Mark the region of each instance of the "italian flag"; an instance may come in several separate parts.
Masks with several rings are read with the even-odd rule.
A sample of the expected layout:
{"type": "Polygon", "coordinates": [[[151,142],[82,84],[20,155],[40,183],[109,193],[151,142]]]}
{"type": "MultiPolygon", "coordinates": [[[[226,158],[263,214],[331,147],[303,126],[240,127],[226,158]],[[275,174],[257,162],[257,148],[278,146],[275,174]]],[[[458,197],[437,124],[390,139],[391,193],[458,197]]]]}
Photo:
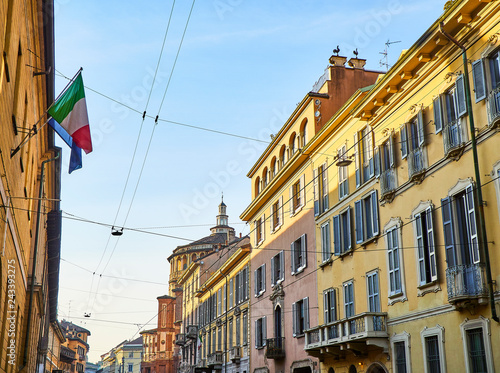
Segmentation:
{"type": "Polygon", "coordinates": [[[92,151],[92,146],[90,129],[85,96],[83,80],[80,72],[68,88],[64,91],[48,111],[48,112],[67,132],[72,138],[74,143],[88,154],[92,151]]]}

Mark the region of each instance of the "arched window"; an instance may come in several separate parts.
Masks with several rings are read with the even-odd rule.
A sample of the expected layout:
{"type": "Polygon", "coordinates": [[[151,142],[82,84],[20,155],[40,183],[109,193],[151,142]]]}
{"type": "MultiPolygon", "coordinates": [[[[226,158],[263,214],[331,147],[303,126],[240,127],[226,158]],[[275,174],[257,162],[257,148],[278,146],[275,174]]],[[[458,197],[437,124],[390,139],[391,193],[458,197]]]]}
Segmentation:
{"type": "Polygon", "coordinates": [[[197,256],[194,252],[194,254],[192,254],[192,259],[191,257],[192,262],[195,262],[197,258],[197,256]]]}
{"type": "Polygon", "coordinates": [[[291,158],[294,154],[297,149],[296,148],[296,134],[297,133],[293,132],[289,139],[289,158],[291,158]]]}
{"type": "Polygon", "coordinates": [[[282,169],[286,161],[285,155],[286,151],[286,146],[284,145],[283,144],[280,150],[279,161],[280,163],[279,168],[282,169]]]}
{"type": "Polygon", "coordinates": [[[306,117],[301,123],[300,132],[301,145],[299,146],[304,147],[307,143],[308,139],[307,126],[308,121],[306,117]]]}
{"type": "Polygon", "coordinates": [[[260,192],[261,191],[260,187],[261,181],[260,182],[260,177],[257,177],[255,181],[255,195],[257,196],[260,192]]]}
{"type": "Polygon", "coordinates": [[[177,260],[177,271],[180,271],[182,269],[182,265],[181,260],[179,257],[177,260]]]}
{"type": "Polygon", "coordinates": [[[270,172],[270,179],[274,178],[278,171],[279,167],[277,163],[277,158],[275,157],[277,156],[273,157],[271,161],[270,172]]]}
{"type": "Polygon", "coordinates": [[[268,169],[269,168],[265,167],[263,172],[262,175],[262,189],[263,189],[267,186],[268,182],[268,169]]]}

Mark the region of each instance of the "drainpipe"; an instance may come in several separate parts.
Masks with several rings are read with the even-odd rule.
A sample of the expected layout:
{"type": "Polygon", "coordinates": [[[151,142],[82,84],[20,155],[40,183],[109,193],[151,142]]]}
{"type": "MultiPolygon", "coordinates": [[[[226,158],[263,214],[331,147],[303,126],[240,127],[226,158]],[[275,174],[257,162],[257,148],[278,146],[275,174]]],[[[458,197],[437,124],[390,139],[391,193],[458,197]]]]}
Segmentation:
{"type": "Polygon", "coordinates": [[[37,257],[38,246],[40,225],[41,213],[41,205],[43,196],[44,174],[44,167],[46,163],[51,162],[58,159],[60,155],[59,150],[54,158],[43,161],[41,167],[41,171],[38,202],[37,213],[37,219],[35,231],[35,235],[33,256],[33,260],[31,277],[30,296],[28,312],[27,319],[27,328],[25,342],[24,347],[23,364],[18,371],[20,371],[26,367],[28,363],[28,353],[32,311],[35,281],[35,277],[37,257]]]}
{"type": "Polygon", "coordinates": [[[464,81],[466,100],[471,136],[471,144],[473,156],[475,176],[477,183],[477,191],[479,208],[480,236],[482,243],[479,248],[482,248],[486,269],[486,274],[488,286],[491,312],[493,321],[500,322],[496,312],[494,297],[493,281],[492,278],[487,236],[485,224],[484,211],[484,204],[482,194],[482,186],[480,176],[478,157],[476,143],[475,129],[474,122],[468,74],[468,66],[467,51],[464,45],[461,44],[444,30],[443,23],[442,21],[440,24],[440,30],[443,35],[461,49],[462,53],[464,72],[464,81]]]}

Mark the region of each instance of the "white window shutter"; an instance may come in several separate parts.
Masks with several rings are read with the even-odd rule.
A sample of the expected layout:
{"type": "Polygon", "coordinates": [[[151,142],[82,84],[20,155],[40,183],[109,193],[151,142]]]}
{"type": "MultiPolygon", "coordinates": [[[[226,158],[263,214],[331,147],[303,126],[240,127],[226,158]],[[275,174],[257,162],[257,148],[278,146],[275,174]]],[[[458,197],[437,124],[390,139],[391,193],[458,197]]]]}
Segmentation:
{"type": "Polygon", "coordinates": [[[432,208],[430,207],[426,209],[427,235],[427,240],[429,248],[429,257],[431,276],[432,282],[437,280],[437,268],[435,249],[434,236],[433,229],[432,208]]]}
{"type": "Polygon", "coordinates": [[[258,319],[254,321],[255,327],[255,348],[257,348],[259,347],[258,344],[260,334],[259,325],[258,326],[259,319],[258,319]]]}
{"type": "Polygon", "coordinates": [[[270,219],[269,218],[270,228],[270,232],[272,233],[274,230],[274,213],[278,213],[276,212],[274,212],[274,203],[270,208],[270,215],[269,213],[270,219]]]}
{"type": "Polygon", "coordinates": [[[296,262],[295,257],[296,259],[295,250],[295,242],[292,242],[291,245],[291,251],[290,249],[291,255],[291,273],[292,275],[295,274],[296,270],[296,262]]]}
{"type": "Polygon", "coordinates": [[[284,251],[282,250],[279,255],[280,261],[280,276],[279,280],[284,280],[284,251]]]}
{"type": "Polygon", "coordinates": [[[441,101],[441,96],[439,96],[433,100],[433,111],[434,117],[435,131],[436,135],[442,131],[443,123],[443,115],[441,101]]]}
{"type": "Polygon", "coordinates": [[[426,228],[422,226],[422,219],[419,213],[415,218],[416,230],[417,250],[419,278],[419,284],[422,285],[426,283],[426,274],[425,255],[424,250],[425,250],[423,238],[423,232],[426,228]]]}
{"type": "Polygon", "coordinates": [[[306,267],[307,265],[307,245],[306,234],[305,234],[301,236],[301,247],[302,253],[303,263],[301,263],[301,267],[306,267]]]}
{"type": "Polygon", "coordinates": [[[255,244],[256,246],[259,242],[258,231],[258,228],[257,230],[259,220],[254,220],[254,238],[255,244]]]}
{"type": "Polygon", "coordinates": [[[264,214],[261,218],[261,224],[262,238],[263,242],[265,239],[265,223],[266,219],[264,214]]]}
{"type": "MultiPolygon", "coordinates": [[[[257,296],[259,292],[258,281],[258,269],[254,271],[254,292],[255,296],[257,296]]],[[[236,302],[237,304],[237,301],[236,302]]]]}
{"type": "Polygon", "coordinates": [[[293,302],[295,303],[292,303],[292,311],[293,329],[293,337],[296,337],[297,335],[297,326],[298,322],[297,318],[298,318],[296,306],[297,306],[297,303],[293,302]]]}
{"type": "Polygon", "coordinates": [[[390,167],[393,168],[395,167],[395,151],[394,136],[394,132],[391,132],[390,136],[389,137],[389,147],[390,167]]]}
{"type": "Polygon", "coordinates": [[[406,123],[400,127],[401,147],[401,153],[402,159],[405,159],[408,155],[408,145],[407,128],[406,123]]]}
{"type": "Polygon", "coordinates": [[[281,226],[284,222],[283,202],[283,196],[281,196],[279,200],[278,208],[279,224],[278,226],[281,226]]]}
{"type": "Polygon", "coordinates": [[[476,219],[473,186],[469,185],[466,189],[466,199],[467,217],[467,221],[469,228],[469,241],[471,245],[472,251],[472,257],[473,263],[479,263],[480,260],[479,255],[479,248],[477,228],[476,219]]]}
{"type": "Polygon", "coordinates": [[[355,201],[355,227],[356,243],[359,244],[363,242],[364,241],[363,222],[363,213],[362,202],[362,200],[355,201]]]}
{"type": "Polygon", "coordinates": [[[263,346],[266,346],[267,342],[267,318],[265,315],[262,320],[262,334],[263,346]]]}
{"type": "Polygon", "coordinates": [[[294,210],[294,189],[292,184],[289,189],[289,205],[290,217],[292,217],[293,216],[295,211],[294,210]]]}
{"type": "Polygon", "coordinates": [[[326,161],[323,165],[323,184],[322,182],[323,191],[322,189],[323,195],[323,201],[322,212],[326,211],[329,207],[329,202],[328,197],[329,199],[328,179],[328,165],[326,161]]]}
{"type": "Polygon", "coordinates": [[[266,265],[264,262],[262,269],[262,292],[265,292],[266,286],[266,265]]]}
{"type": "Polygon", "coordinates": [[[309,298],[307,297],[305,298],[303,298],[304,318],[304,330],[308,330],[310,326],[309,323],[309,298]]]}
{"type": "Polygon", "coordinates": [[[347,226],[345,230],[347,233],[347,237],[344,237],[344,240],[346,243],[347,250],[351,250],[352,248],[352,242],[351,223],[351,207],[349,206],[346,213],[347,215],[347,226]]]}
{"type": "Polygon", "coordinates": [[[419,145],[420,147],[424,145],[425,141],[425,130],[423,114],[423,110],[420,110],[417,115],[418,133],[418,137],[419,145]]]}
{"type": "Polygon", "coordinates": [[[334,321],[337,319],[336,316],[336,291],[337,290],[333,289],[329,292],[330,296],[330,308],[331,320],[334,321]]]}
{"type": "Polygon", "coordinates": [[[303,174],[300,178],[299,187],[300,185],[300,204],[301,206],[305,206],[306,202],[305,197],[305,174],[303,174]]]}
{"type": "Polygon", "coordinates": [[[329,311],[329,301],[328,303],[329,297],[329,293],[328,291],[324,291],[323,293],[324,311],[324,324],[326,324],[330,322],[329,311]]]}
{"type": "Polygon", "coordinates": [[[466,114],[467,113],[467,109],[465,93],[465,89],[464,76],[460,74],[457,78],[455,83],[457,96],[457,106],[458,111],[457,115],[460,117],[466,114]]]}
{"type": "Polygon", "coordinates": [[[354,149],[355,169],[355,173],[356,187],[357,187],[361,185],[361,163],[359,151],[360,144],[359,143],[359,134],[357,131],[354,136],[354,149]]]}
{"type": "Polygon", "coordinates": [[[371,195],[372,203],[372,217],[373,235],[375,236],[379,234],[379,227],[378,206],[378,191],[374,190],[371,195]]]}
{"type": "Polygon", "coordinates": [[[485,78],[483,60],[481,59],[472,62],[472,73],[474,85],[475,99],[476,103],[486,98],[486,83],[485,78]]]}
{"type": "Polygon", "coordinates": [[[276,263],[275,257],[272,257],[271,260],[271,284],[273,287],[276,283],[277,282],[275,270],[276,263]]]}

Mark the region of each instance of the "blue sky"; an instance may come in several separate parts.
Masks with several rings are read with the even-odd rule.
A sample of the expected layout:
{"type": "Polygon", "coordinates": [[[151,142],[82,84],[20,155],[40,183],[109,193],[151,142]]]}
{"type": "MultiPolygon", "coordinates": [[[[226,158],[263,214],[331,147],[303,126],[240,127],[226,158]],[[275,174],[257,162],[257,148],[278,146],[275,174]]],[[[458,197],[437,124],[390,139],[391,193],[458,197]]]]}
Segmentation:
{"type": "MultiPolygon", "coordinates": [[[[176,2],[159,69],[147,108],[147,115],[161,119],[154,129],[154,119],[146,118],[138,141],[138,135],[169,18],[172,1],[95,1],[55,0],[56,30],[56,70],[66,76],[71,76],[82,66],[85,85],[99,93],[87,89],[86,94],[95,150],[84,158],[83,169],[67,174],[69,150],[63,150],[62,208],[64,212],[59,317],[68,318],[92,331],[90,361],[98,361],[100,355],[136,333],[138,328],[157,314],[156,297],[167,292],[168,275],[167,258],[176,246],[188,241],[128,230],[118,239],[106,224],[122,226],[194,240],[209,234],[209,227],[214,224],[222,190],[230,219],[237,232],[248,233],[250,229],[237,218],[250,202],[250,183],[246,175],[266,144],[181,126],[162,121],[168,120],[267,141],[270,133],[276,133],[292,111],[322,74],[335,47],[340,46],[342,55],[352,58],[354,49],[358,48],[360,58],[367,59],[366,69],[386,71],[379,63],[387,40],[400,42],[389,46],[389,64],[394,63],[402,50],[410,47],[442,13],[444,1],[324,1],[314,0],[281,2],[234,0],[196,1],[167,93],[166,87],[191,6],[191,1],[176,2]],[[137,141],[138,147],[121,207],[117,213],[137,141]],[[150,283],[99,276],[104,275],[154,282],[150,283]],[[70,214],[94,223],[69,219],[70,214]],[[133,111],[102,96],[127,104],[133,111]],[[84,313],[92,313],[91,318],[83,318],[84,313]],[[150,139],[149,153],[144,161],[150,139]]],[[[57,91],[66,85],[67,79],[56,75],[57,91]]]]}

